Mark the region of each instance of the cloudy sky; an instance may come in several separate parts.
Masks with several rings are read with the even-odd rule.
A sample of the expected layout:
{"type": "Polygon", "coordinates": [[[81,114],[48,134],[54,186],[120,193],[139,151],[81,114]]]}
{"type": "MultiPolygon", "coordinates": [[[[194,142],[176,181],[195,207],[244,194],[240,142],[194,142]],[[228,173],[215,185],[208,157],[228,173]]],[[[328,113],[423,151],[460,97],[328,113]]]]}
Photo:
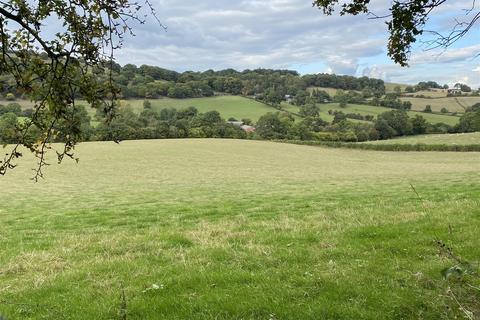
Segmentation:
{"type": "MultiPolygon", "coordinates": [[[[460,81],[475,86],[480,86],[480,58],[475,57],[480,51],[477,28],[447,51],[425,50],[425,45],[419,44],[415,47],[410,68],[401,68],[393,64],[386,55],[386,26],[383,21],[370,19],[366,16],[324,16],[321,11],[312,7],[310,0],[153,0],[159,19],[169,28],[165,32],[151,17],[147,24],[136,26],[136,36],[127,39],[123,48],[117,52],[118,62],[122,64],[130,63],[155,65],[179,71],[233,68],[238,70],[260,68],[284,68],[296,70],[303,74],[324,72],[353,75],[365,75],[401,83],[414,83],[424,80],[433,80],[450,84],[460,81]]],[[[464,9],[472,7],[472,0],[450,0],[435,12],[428,24],[428,29],[447,32],[454,24],[456,19],[467,20],[464,9]]],[[[390,1],[385,0],[371,0],[374,13],[383,14],[390,1]]]]}

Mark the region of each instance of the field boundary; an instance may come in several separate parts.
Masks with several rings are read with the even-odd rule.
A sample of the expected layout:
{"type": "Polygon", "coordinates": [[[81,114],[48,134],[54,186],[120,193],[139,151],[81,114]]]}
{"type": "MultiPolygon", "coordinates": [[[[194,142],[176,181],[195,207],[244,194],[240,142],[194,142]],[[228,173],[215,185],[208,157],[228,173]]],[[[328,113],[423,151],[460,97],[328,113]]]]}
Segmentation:
{"type": "Polygon", "coordinates": [[[339,148],[358,149],[380,151],[402,151],[439,152],[480,152],[480,144],[460,145],[432,144],[424,144],[420,143],[414,144],[378,144],[358,143],[326,141],[313,141],[291,140],[274,140],[274,142],[286,143],[313,146],[320,146],[334,148],[339,148]]]}

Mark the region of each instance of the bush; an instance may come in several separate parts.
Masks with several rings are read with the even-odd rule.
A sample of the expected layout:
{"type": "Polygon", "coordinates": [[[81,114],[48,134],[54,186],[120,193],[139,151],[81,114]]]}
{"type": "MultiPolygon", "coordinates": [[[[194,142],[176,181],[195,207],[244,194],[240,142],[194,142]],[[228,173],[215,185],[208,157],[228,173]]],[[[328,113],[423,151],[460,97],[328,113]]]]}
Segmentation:
{"type": "Polygon", "coordinates": [[[16,98],[14,94],[12,93],[7,93],[5,97],[6,100],[8,101],[12,101],[16,100],[16,98]]]}

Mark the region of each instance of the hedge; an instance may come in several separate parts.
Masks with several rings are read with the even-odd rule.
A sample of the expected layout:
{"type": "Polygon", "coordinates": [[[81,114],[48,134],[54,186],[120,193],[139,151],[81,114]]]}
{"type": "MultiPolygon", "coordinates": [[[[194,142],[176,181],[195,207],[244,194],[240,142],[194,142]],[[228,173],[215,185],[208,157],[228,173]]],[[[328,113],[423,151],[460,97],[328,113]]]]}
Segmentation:
{"type": "Polygon", "coordinates": [[[429,151],[452,152],[480,152],[480,144],[462,145],[431,144],[379,144],[357,143],[344,142],[324,141],[313,141],[291,140],[274,140],[277,142],[305,145],[314,146],[322,146],[336,148],[362,149],[365,150],[388,151],[429,151]]]}

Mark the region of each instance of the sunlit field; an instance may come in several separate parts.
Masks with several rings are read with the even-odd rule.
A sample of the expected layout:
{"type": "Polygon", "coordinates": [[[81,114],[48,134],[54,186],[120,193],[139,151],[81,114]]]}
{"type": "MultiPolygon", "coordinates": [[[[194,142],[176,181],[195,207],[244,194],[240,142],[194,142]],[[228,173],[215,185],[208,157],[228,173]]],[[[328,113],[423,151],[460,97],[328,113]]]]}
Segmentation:
{"type": "MultiPolygon", "coordinates": [[[[273,108],[260,102],[238,96],[218,96],[216,97],[197,98],[185,99],[169,99],[171,98],[153,99],[149,100],[151,103],[153,109],[159,111],[165,108],[172,108],[181,109],[193,106],[203,113],[214,110],[218,111],[225,119],[232,117],[240,120],[245,118],[256,121],[263,115],[269,112],[273,112],[277,111],[273,108]]],[[[124,100],[123,104],[131,107],[139,113],[143,110],[143,104],[144,100],[134,99],[129,100],[124,100]]]]}
{"type": "Polygon", "coordinates": [[[480,153],[405,153],[334,149],[255,141],[185,140],[130,141],[120,143],[83,143],[78,149],[79,163],[53,164],[46,169],[46,179],[36,184],[30,181],[32,161],[22,161],[16,169],[0,180],[0,313],[10,319],[116,319],[125,314],[131,319],[438,319],[461,314],[445,293],[450,284],[444,280],[439,272],[453,263],[439,256],[434,240],[441,239],[452,246],[456,254],[476,264],[480,255],[480,153]]]}

